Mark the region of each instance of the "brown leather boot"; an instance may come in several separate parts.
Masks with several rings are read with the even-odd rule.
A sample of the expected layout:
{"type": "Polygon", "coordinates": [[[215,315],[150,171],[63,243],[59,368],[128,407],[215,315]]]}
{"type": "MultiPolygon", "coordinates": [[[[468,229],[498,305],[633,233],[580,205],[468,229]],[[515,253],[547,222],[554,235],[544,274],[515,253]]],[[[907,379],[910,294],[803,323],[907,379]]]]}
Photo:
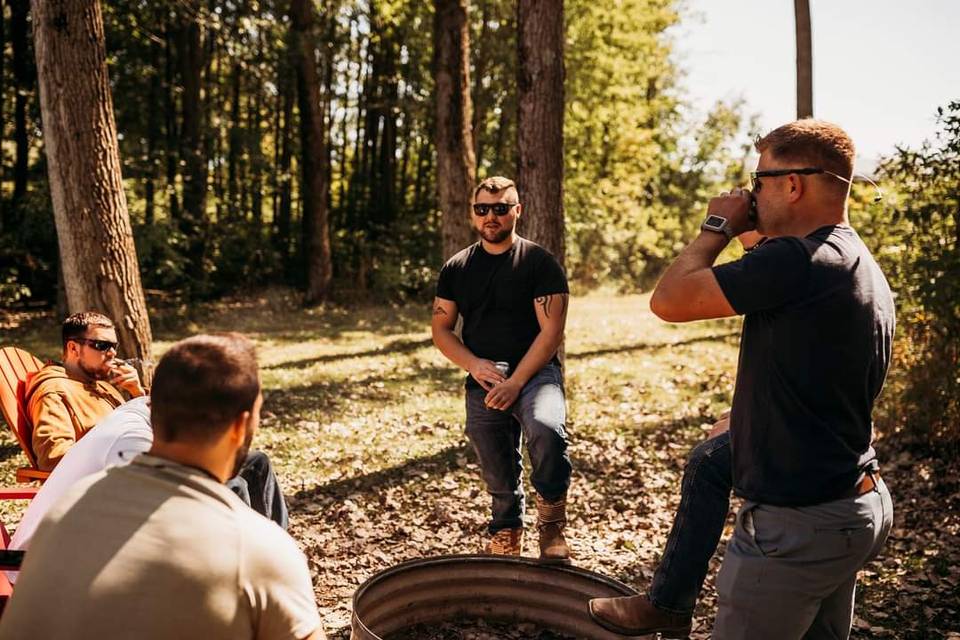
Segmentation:
{"type": "Polygon", "coordinates": [[[592,619],[598,624],[608,630],[622,635],[635,636],[659,633],[666,638],[687,638],[692,629],[692,616],[669,613],[656,607],[645,594],[635,596],[607,598],[596,598],[589,601],[589,609],[592,619]]]}
{"type": "Polygon", "coordinates": [[[562,497],[554,501],[547,501],[537,494],[536,500],[538,516],[539,544],[540,548],[540,560],[545,562],[569,564],[571,556],[570,550],[563,533],[566,523],[566,496],[562,497]]]}
{"type": "Polygon", "coordinates": [[[501,529],[494,534],[489,541],[485,549],[485,553],[499,555],[505,555],[520,556],[522,551],[523,528],[514,528],[512,529],[501,529]]]}

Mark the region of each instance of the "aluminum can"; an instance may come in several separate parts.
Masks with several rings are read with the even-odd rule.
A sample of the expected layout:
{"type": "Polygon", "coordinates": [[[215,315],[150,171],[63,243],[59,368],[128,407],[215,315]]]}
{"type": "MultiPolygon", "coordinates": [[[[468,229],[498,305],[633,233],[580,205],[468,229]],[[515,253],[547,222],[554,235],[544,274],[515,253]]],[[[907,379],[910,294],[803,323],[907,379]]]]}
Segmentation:
{"type": "Polygon", "coordinates": [[[510,367],[509,363],[505,361],[498,361],[494,362],[495,366],[504,378],[509,377],[510,367]]]}

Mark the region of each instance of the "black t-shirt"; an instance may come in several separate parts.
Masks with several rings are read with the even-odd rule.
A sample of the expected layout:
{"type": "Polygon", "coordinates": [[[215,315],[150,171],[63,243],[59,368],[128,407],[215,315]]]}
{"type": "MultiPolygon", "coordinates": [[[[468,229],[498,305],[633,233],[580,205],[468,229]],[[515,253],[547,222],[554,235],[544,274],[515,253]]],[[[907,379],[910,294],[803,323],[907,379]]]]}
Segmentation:
{"type": "MultiPolygon", "coordinates": [[[[440,272],[436,297],[455,302],[459,313],[463,316],[462,338],[466,347],[476,356],[494,361],[508,361],[513,371],[541,331],[534,308],[534,298],[547,295],[568,293],[569,289],[563,269],[552,255],[535,243],[518,237],[511,248],[502,254],[493,255],[484,250],[479,242],[461,251],[448,260],[440,272]]],[[[469,375],[467,386],[480,386],[469,375]]]]}
{"type": "Polygon", "coordinates": [[[842,497],[853,489],[864,470],[876,466],[875,452],[871,445],[873,404],[882,387],[891,357],[895,309],[888,283],[865,245],[852,228],[832,225],[820,228],[804,238],[788,237],[772,239],[740,260],[712,269],[728,301],[738,313],[745,314],[731,418],[734,490],[738,495],[758,502],[786,506],[812,505],[842,497]]]}

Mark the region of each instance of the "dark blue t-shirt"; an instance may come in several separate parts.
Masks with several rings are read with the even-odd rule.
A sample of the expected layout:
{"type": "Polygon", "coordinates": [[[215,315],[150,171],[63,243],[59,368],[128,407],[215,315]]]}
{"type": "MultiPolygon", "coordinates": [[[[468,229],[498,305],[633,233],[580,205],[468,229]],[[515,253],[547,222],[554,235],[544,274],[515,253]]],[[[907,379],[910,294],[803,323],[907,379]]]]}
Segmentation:
{"type": "Polygon", "coordinates": [[[875,452],[871,445],[873,402],[881,390],[890,361],[894,328],[894,303],[887,281],[858,234],[848,226],[831,225],[820,228],[804,238],[788,237],[772,239],[740,260],[713,268],[720,286],[734,310],[745,315],[731,418],[734,490],[739,496],[759,502],[785,506],[803,506],[837,499],[850,493],[866,468],[876,467],[875,452]]]}
{"type": "MultiPolygon", "coordinates": [[[[537,297],[570,292],[562,267],[552,255],[534,242],[518,237],[511,248],[502,254],[493,255],[484,250],[479,242],[461,251],[449,259],[440,272],[436,297],[455,302],[459,313],[463,316],[462,338],[466,347],[476,356],[494,361],[507,361],[513,371],[541,331],[534,308],[534,301],[537,297]]],[[[466,384],[480,386],[469,375],[466,384]]]]}

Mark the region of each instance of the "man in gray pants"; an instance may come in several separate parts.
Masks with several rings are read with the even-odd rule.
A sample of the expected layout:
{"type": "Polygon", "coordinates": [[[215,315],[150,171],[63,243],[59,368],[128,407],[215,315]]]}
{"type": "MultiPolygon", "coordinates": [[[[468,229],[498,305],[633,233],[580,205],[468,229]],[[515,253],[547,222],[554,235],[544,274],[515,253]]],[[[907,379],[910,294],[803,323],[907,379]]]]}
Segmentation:
{"type": "MultiPolygon", "coordinates": [[[[730,426],[733,489],[744,501],[716,583],[720,602],[713,637],[718,640],[737,638],[848,638],[851,626],[857,571],[880,551],[892,522],[892,500],[880,476],[872,439],[871,412],[889,366],[894,327],[894,306],[889,286],[869,251],[849,224],[846,203],[853,174],[854,146],[847,134],[833,124],[803,119],[780,127],[757,142],[760,157],[751,192],[738,189],[711,200],[700,235],[681,253],[662,278],[651,299],[651,310],[672,323],[745,314],[730,426]],[[755,201],[756,229],[771,239],[737,261],[714,267],[713,263],[730,240],[752,228],[751,200],[755,201]]],[[[636,631],[637,601],[626,599],[598,599],[591,602],[591,611],[598,624],[630,636],[636,631]]]]}

